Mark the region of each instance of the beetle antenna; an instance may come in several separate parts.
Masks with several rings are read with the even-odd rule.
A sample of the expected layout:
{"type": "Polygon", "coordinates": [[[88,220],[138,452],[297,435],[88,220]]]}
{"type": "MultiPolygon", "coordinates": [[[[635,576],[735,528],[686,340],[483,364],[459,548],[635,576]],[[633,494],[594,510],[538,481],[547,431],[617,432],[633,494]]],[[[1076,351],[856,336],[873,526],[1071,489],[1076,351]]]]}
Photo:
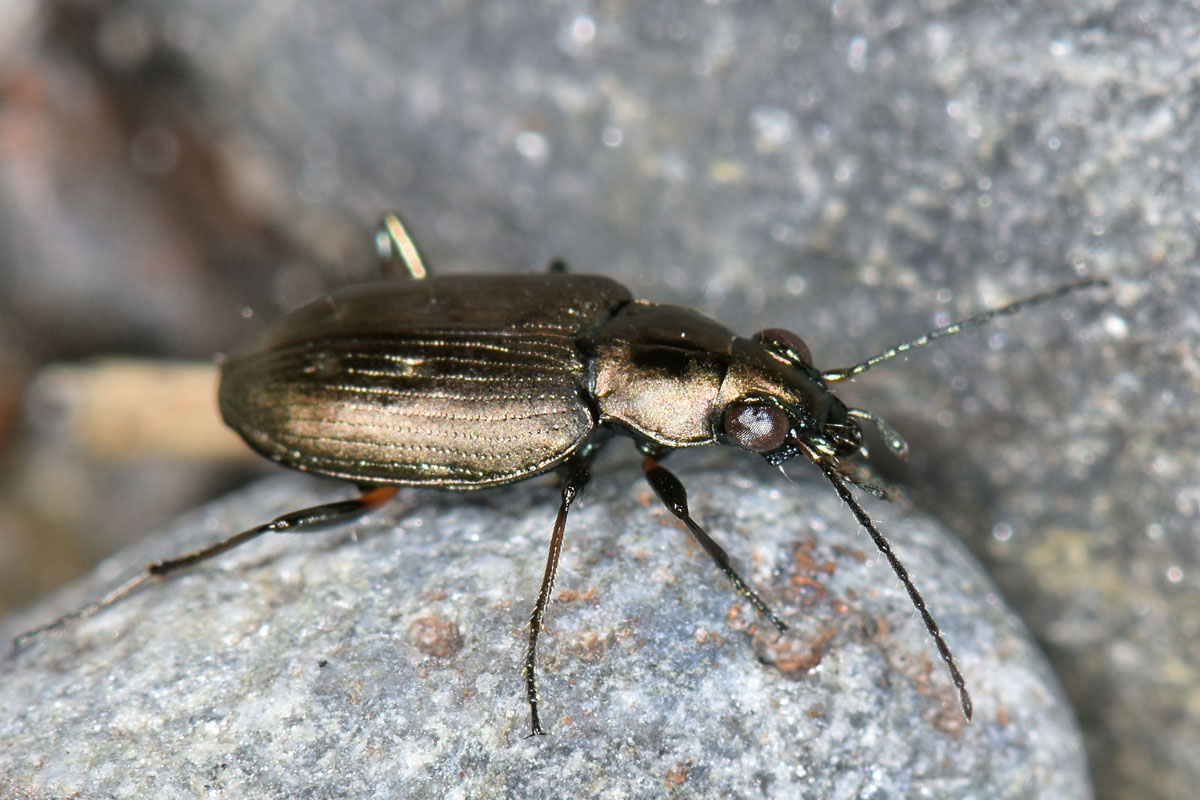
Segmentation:
{"type": "Polygon", "coordinates": [[[968,329],[978,328],[996,318],[1016,314],[1028,308],[1080,290],[1110,286],[1109,282],[1102,279],[1091,279],[1064,285],[1048,291],[1031,296],[996,309],[992,309],[928,332],[917,338],[892,347],[853,366],[824,371],[821,378],[830,383],[843,381],[862,373],[874,366],[916,348],[924,346],[937,339],[957,334],[968,329]]]}
{"type": "Polygon", "coordinates": [[[973,704],[961,672],[940,628],[904,566],[894,552],[888,540],[876,527],[868,514],[854,498],[845,480],[836,467],[822,459],[815,462],[832,484],[841,498],[852,511],[860,524],[870,535],[876,546],[886,559],[906,590],[913,605],[921,617],[927,630],[934,640],[938,651],[947,668],[959,695],[961,707],[967,720],[971,720],[973,713],[973,704]]]}

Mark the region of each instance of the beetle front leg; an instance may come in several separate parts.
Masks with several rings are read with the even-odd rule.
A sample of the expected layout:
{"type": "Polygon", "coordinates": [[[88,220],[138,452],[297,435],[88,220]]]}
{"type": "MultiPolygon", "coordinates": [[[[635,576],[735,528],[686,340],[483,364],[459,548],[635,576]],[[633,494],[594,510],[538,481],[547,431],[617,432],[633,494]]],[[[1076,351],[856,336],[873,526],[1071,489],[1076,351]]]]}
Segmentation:
{"type": "Polygon", "coordinates": [[[529,621],[529,636],[523,671],[531,717],[531,736],[546,734],[539,719],[538,706],[539,698],[536,675],[536,654],[538,637],[543,624],[546,610],[554,585],[564,534],[567,516],[571,505],[590,480],[590,467],[588,459],[575,457],[566,464],[567,476],[562,489],[561,502],[554,526],[539,595],[529,621]]]}
{"type": "Polygon", "coordinates": [[[647,455],[643,462],[643,470],[649,483],[669,510],[684,523],[698,543],[702,546],[733,585],[736,591],[748,600],[756,611],[771,621],[781,633],[787,630],[786,624],[774,614],[762,599],[736,572],[726,551],[697,524],[689,513],[685,488],[675,475],[660,465],[655,456],[647,455]]]}

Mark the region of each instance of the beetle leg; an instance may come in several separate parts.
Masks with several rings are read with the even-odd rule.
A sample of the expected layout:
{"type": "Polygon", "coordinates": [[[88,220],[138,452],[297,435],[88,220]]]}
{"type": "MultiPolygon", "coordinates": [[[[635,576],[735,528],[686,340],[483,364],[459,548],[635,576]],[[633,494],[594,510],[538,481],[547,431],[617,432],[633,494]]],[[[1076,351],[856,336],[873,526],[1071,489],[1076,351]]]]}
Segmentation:
{"type": "Polygon", "coordinates": [[[588,459],[576,457],[566,463],[567,476],[563,485],[560,506],[554,526],[539,595],[529,621],[529,636],[523,671],[531,714],[531,735],[545,735],[538,713],[539,698],[536,675],[536,654],[538,637],[543,624],[546,610],[554,585],[564,534],[567,516],[571,505],[590,480],[590,465],[588,459]]]}
{"type": "Polygon", "coordinates": [[[762,599],[736,572],[726,551],[697,524],[689,513],[685,488],[675,475],[660,465],[655,456],[647,455],[643,462],[643,470],[648,481],[668,509],[683,522],[696,540],[704,548],[733,585],[736,591],[748,600],[757,612],[771,621],[781,633],[787,631],[787,625],[773,613],[762,599]]]}
{"type": "Polygon", "coordinates": [[[416,242],[409,233],[398,214],[392,212],[385,215],[380,221],[375,237],[376,249],[380,259],[381,271],[385,277],[393,277],[402,269],[414,280],[424,280],[429,273],[416,242]]]}
{"type": "Polygon", "coordinates": [[[175,557],[150,563],[138,574],[97,600],[50,623],[21,634],[14,639],[14,646],[18,649],[42,635],[90,617],[123,599],[152,578],[162,577],[218,555],[268,532],[305,533],[343,523],[362,515],[384,503],[396,494],[396,487],[379,486],[365,488],[362,495],[354,499],[324,504],[284,514],[267,523],[246,530],[200,549],[175,557]]]}

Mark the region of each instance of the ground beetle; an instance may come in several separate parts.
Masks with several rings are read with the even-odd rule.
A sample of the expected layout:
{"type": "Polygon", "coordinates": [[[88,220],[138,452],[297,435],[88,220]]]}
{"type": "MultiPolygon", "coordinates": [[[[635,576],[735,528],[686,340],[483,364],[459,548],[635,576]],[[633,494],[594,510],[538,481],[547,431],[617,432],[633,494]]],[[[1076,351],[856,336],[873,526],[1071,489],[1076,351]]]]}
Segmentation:
{"type": "Polygon", "coordinates": [[[875,424],[894,453],[905,454],[905,442],[878,416],[843,404],[827,388],[913,348],[1103,281],[1079,281],[931,331],[845,369],[818,370],[803,339],[787,330],[765,329],[746,339],[693,310],[635,300],[622,285],[603,277],[567,274],[560,261],[546,274],[429,276],[420,252],[397,216],[387,215],[376,238],[385,266],[406,271],[410,279],[353,286],[306,305],[272,325],[249,350],[223,364],[218,402],[225,421],[262,455],[292,468],[355,482],[363,489],[359,497],[292,512],[197,551],[148,565],[143,572],[85,608],[20,637],[18,642],[106,608],[154,576],[163,576],[221,553],[267,532],[307,531],[352,520],[390,499],[401,485],[466,490],[498,486],[559,468],[566,474],[541,586],[530,620],[523,671],[533,734],[542,734],[536,673],[537,642],[556,574],[569,508],[590,479],[589,462],[615,432],[631,437],[642,454],[645,477],[671,513],[678,517],[742,596],[781,632],[787,627],[735,571],[726,552],[691,518],[683,485],[659,461],[673,449],[723,443],[758,453],[774,466],[800,456],[816,465],[873,540],[910,596],[958,690],[963,714],[972,717],[972,699],[946,640],[903,564],[852,493],[851,485],[881,496],[886,493],[852,473],[854,458],[864,452],[860,420],[875,424]]]}

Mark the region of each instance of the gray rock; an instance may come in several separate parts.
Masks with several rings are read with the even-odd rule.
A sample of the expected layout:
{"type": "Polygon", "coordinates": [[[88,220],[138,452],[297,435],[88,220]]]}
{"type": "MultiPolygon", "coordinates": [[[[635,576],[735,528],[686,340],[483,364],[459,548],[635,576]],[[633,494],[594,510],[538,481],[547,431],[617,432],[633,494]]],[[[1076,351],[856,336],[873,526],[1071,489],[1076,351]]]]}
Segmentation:
{"type": "MultiPolygon", "coordinates": [[[[111,348],[154,335],[157,350],[195,354],[235,348],[251,331],[315,291],[372,273],[366,231],[382,209],[396,207],[409,218],[432,263],[443,271],[537,269],[553,256],[624,281],[640,296],[697,307],[743,331],[779,324],[803,333],[822,367],[847,363],[949,318],[1087,273],[1113,278],[1111,294],[1074,298],[863,377],[844,396],[887,417],[914,445],[910,469],[896,477],[973,549],[1045,649],[1077,709],[1102,799],[1191,800],[1200,781],[1200,554],[1196,544],[1200,451],[1200,282],[1197,272],[1196,8],[1143,0],[1011,6],[908,0],[880,4],[650,3],[574,5],[519,2],[346,2],[333,7],[189,0],[56,4],[51,53],[77,61],[42,95],[50,110],[36,129],[66,140],[18,151],[21,169],[2,170],[0,282],[0,338],[75,349],[87,328],[111,348]],[[88,129],[112,107],[122,124],[105,138],[88,129]],[[81,153],[61,176],[36,158],[81,153]],[[178,144],[174,166],[146,144],[178,144]],[[201,278],[226,270],[216,293],[201,278]]],[[[97,483],[98,510],[79,514],[84,532],[140,530],[164,490],[137,477],[97,483]]],[[[79,477],[25,495],[60,499],[79,477]]],[[[71,458],[38,472],[59,477],[71,458]]]]}
{"type": "MultiPolygon", "coordinates": [[[[692,508],[793,628],[781,639],[751,611],[634,473],[610,462],[571,518],[557,591],[542,646],[542,691],[549,736],[531,739],[520,674],[526,621],[538,585],[557,496],[555,483],[545,479],[480,494],[401,493],[401,500],[355,524],[327,534],[268,537],[132,596],[77,626],[42,639],[3,662],[0,689],[0,792],[5,797],[577,797],[1091,797],[1082,745],[1057,683],[1028,636],[960,545],[933,521],[875,501],[869,505],[927,595],[957,654],[976,700],[975,722],[963,720],[947,675],[900,586],[829,487],[802,477],[792,485],[776,473],[732,458],[707,467],[681,456],[676,469],[691,487],[692,508]]],[[[280,512],[338,496],[336,485],[289,477],[274,479],[193,513],[49,604],[4,624],[8,634],[97,593],[146,557],[177,553],[280,512]]]]}

